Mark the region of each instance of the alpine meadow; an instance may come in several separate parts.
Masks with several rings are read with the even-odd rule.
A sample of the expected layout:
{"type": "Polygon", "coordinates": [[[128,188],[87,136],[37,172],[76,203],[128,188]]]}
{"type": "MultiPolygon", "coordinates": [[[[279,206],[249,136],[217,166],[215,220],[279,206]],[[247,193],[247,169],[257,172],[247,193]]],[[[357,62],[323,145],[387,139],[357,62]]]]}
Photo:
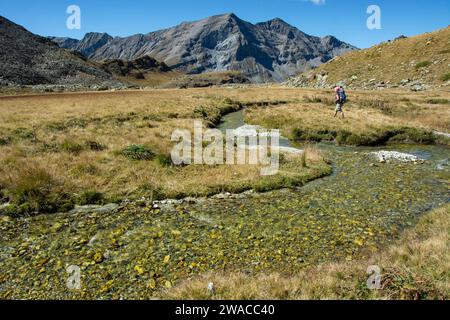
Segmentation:
{"type": "MultiPolygon", "coordinates": [[[[21,11],[18,4],[7,4],[0,18],[0,300],[240,300],[448,300],[450,296],[450,34],[448,3],[419,1],[402,12],[398,4],[382,0],[374,7],[343,1],[238,1],[198,2],[188,7],[180,1],[154,2],[152,9],[139,0],[140,11],[117,3],[103,8],[99,1],[81,1],[65,10],[48,1],[33,13],[21,11]],[[120,14],[121,24],[107,20],[120,14]],[[435,11],[436,19],[426,15],[435,11]]],[[[173,315],[211,318],[216,311],[211,305],[180,303],[173,315]]],[[[280,311],[270,304],[233,310],[227,304],[222,311],[240,315],[275,315],[280,311]]]]}

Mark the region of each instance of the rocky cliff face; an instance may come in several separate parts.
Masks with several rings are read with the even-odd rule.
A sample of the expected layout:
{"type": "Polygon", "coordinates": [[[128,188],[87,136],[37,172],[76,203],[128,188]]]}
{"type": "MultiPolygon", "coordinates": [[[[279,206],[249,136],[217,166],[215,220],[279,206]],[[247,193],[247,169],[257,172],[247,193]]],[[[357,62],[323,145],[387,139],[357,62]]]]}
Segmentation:
{"type": "Polygon", "coordinates": [[[280,19],[275,19],[267,22],[252,24],[242,20],[233,14],[225,14],[194,22],[183,23],[175,27],[146,34],[140,34],[122,38],[113,38],[106,34],[89,33],[80,41],[64,38],[51,38],[62,47],[80,52],[87,57],[96,60],[114,59],[131,60],[147,55],[164,62],[173,69],[184,72],[194,74],[206,72],[227,71],[239,70],[254,82],[281,81],[308,69],[320,65],[336,56],[356,48],[330,36],[323,38],[311,36],[304,33],[280,19]]]}
{"type": "MultiPolygon", "coordinates": [[[[102,70],[95,65],[90,63],[82,56],[60,48],[53,42],[46,38],[35,35],[18,25],[5,18],[0,16],[0,85],[78,85],[82,86],[99,85],[120,85],[112,79],[112,75],[102,70]]],[[[75,43],[71,40],[66,38],[65,43],[70,44],[75,43]]]]}

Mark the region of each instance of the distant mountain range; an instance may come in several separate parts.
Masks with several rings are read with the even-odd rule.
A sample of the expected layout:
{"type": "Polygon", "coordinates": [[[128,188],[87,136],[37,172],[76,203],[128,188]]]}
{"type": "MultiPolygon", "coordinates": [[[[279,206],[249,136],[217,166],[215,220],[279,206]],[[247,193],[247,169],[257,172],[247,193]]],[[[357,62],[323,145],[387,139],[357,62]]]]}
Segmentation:
{"type": "Polygon", "coordinates": [[[322,38],[308,35],[280,19],[274,19],[263,23],[253,24],[242,20],[233,14],[225,14],[207,18],[199,21],[183,23],[175,27],[146,34],[139,34],[127,37],[118,37],[114,38],[105,33],[89,33],[81,40],[53,37],[49,38],[61,47],[79,52],[88,58],[97,61],[120,59],[121,60],[135,60],[144,56],[149,56],[164,63],[174,70],[190,74],[197,74],[206,72],[229,71],[239,71],[254,82],[281,81],[299,73],[322,64],[346,52],[358,49],[331,36],[327,36],[322,38]]]}

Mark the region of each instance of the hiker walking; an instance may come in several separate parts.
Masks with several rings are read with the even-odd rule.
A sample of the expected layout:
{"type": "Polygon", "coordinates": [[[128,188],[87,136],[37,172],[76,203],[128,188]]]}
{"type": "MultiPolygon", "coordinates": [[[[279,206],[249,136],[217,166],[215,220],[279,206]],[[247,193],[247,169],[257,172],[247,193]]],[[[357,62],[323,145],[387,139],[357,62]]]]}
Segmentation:
{"type": "Polygon", "coordinates": [[[335,88],[336,96],[336,106],[334,118],[336,118],[339,112],[340,113],[341,113],[343,118],[345,118],[344,112],[343,111],[343,107],[346,102],[347,102],[347,98],[346,93],[343,87],[342,86],[338,86],[335,88]]]}

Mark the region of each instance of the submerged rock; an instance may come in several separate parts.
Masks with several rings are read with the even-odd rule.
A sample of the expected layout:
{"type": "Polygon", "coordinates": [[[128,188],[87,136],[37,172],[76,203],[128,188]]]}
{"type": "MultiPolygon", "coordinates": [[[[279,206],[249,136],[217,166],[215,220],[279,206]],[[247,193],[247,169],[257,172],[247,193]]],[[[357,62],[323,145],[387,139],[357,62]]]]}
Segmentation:
{"type": "Polygon", "coordinates": [[[102,205],[104,206],[99,205],[95,205],[77,206],[71,211],[70,212],[71,214],[86,213],[108,213],[113,211],[119,208],[119,204],[110,203],[112,204],[102,205]]]}
{"type": "Polygon", "coordinates": [[[153,201],[152,206],[153,209],[169,208],[176,205],[187,204],[195,204],[200,202],[204,199],[202,198],[186,197],[188,198],[180,199],[168,199],[157,201],[153,201]]]}
{"type": "MultiPolygon", "coordinates": [[[[244,125],[234,130],[233,132],[236,137],[273,137],[273,132],[260,126],[250,125],[244,125]]],[[[284,138],[280,136],[279,147],[279,152],[287,154],[301,154],[304,150],[291,147],[287,146],[281,145],[284,138]]],[[[253,150],[261,148],[267,148],[264,146],[262,147],[258,145],[249,145],[248,148],[249,150],[253,150]]],[[[269,144],[270,146],[270,141],[269,144]]]]}
{"type": "Polygon", "coordinates": [[[379,152],[374,152],[370,153],[370,154],[375,156],[380,163],[385,163],[390,160],[395,160],[403,162],[423,162],[424,160],[416,156],[411,154],[394,151],[377,151],[379,152]]]}
{"type": "Polygon", "coordinates": [[[291,147],[280,147],[279,149],[281,153],[296,154],[301,154],[305,151],[303,150],[291,147]]]}
{"type": "Polygon", "coordinates": [[[450,164],[449,159],[446,159],[441,161],[436,165],[436,169],[439,170],[445,170],[450,164]]]}
{"type": "Polygon", "coordinates": [[[4,209],[10,206],[11,205],[8,201],[7,203],[1,204],[0,205],[0,210],[3,209],[4,209]]]}
{"type": "Polygon", "coordinates": [[[450,133],[441,132],[437,131],[434,131],[433,133],[438,136],[447,137],[445,138],[450,138],[450,133]]]}

